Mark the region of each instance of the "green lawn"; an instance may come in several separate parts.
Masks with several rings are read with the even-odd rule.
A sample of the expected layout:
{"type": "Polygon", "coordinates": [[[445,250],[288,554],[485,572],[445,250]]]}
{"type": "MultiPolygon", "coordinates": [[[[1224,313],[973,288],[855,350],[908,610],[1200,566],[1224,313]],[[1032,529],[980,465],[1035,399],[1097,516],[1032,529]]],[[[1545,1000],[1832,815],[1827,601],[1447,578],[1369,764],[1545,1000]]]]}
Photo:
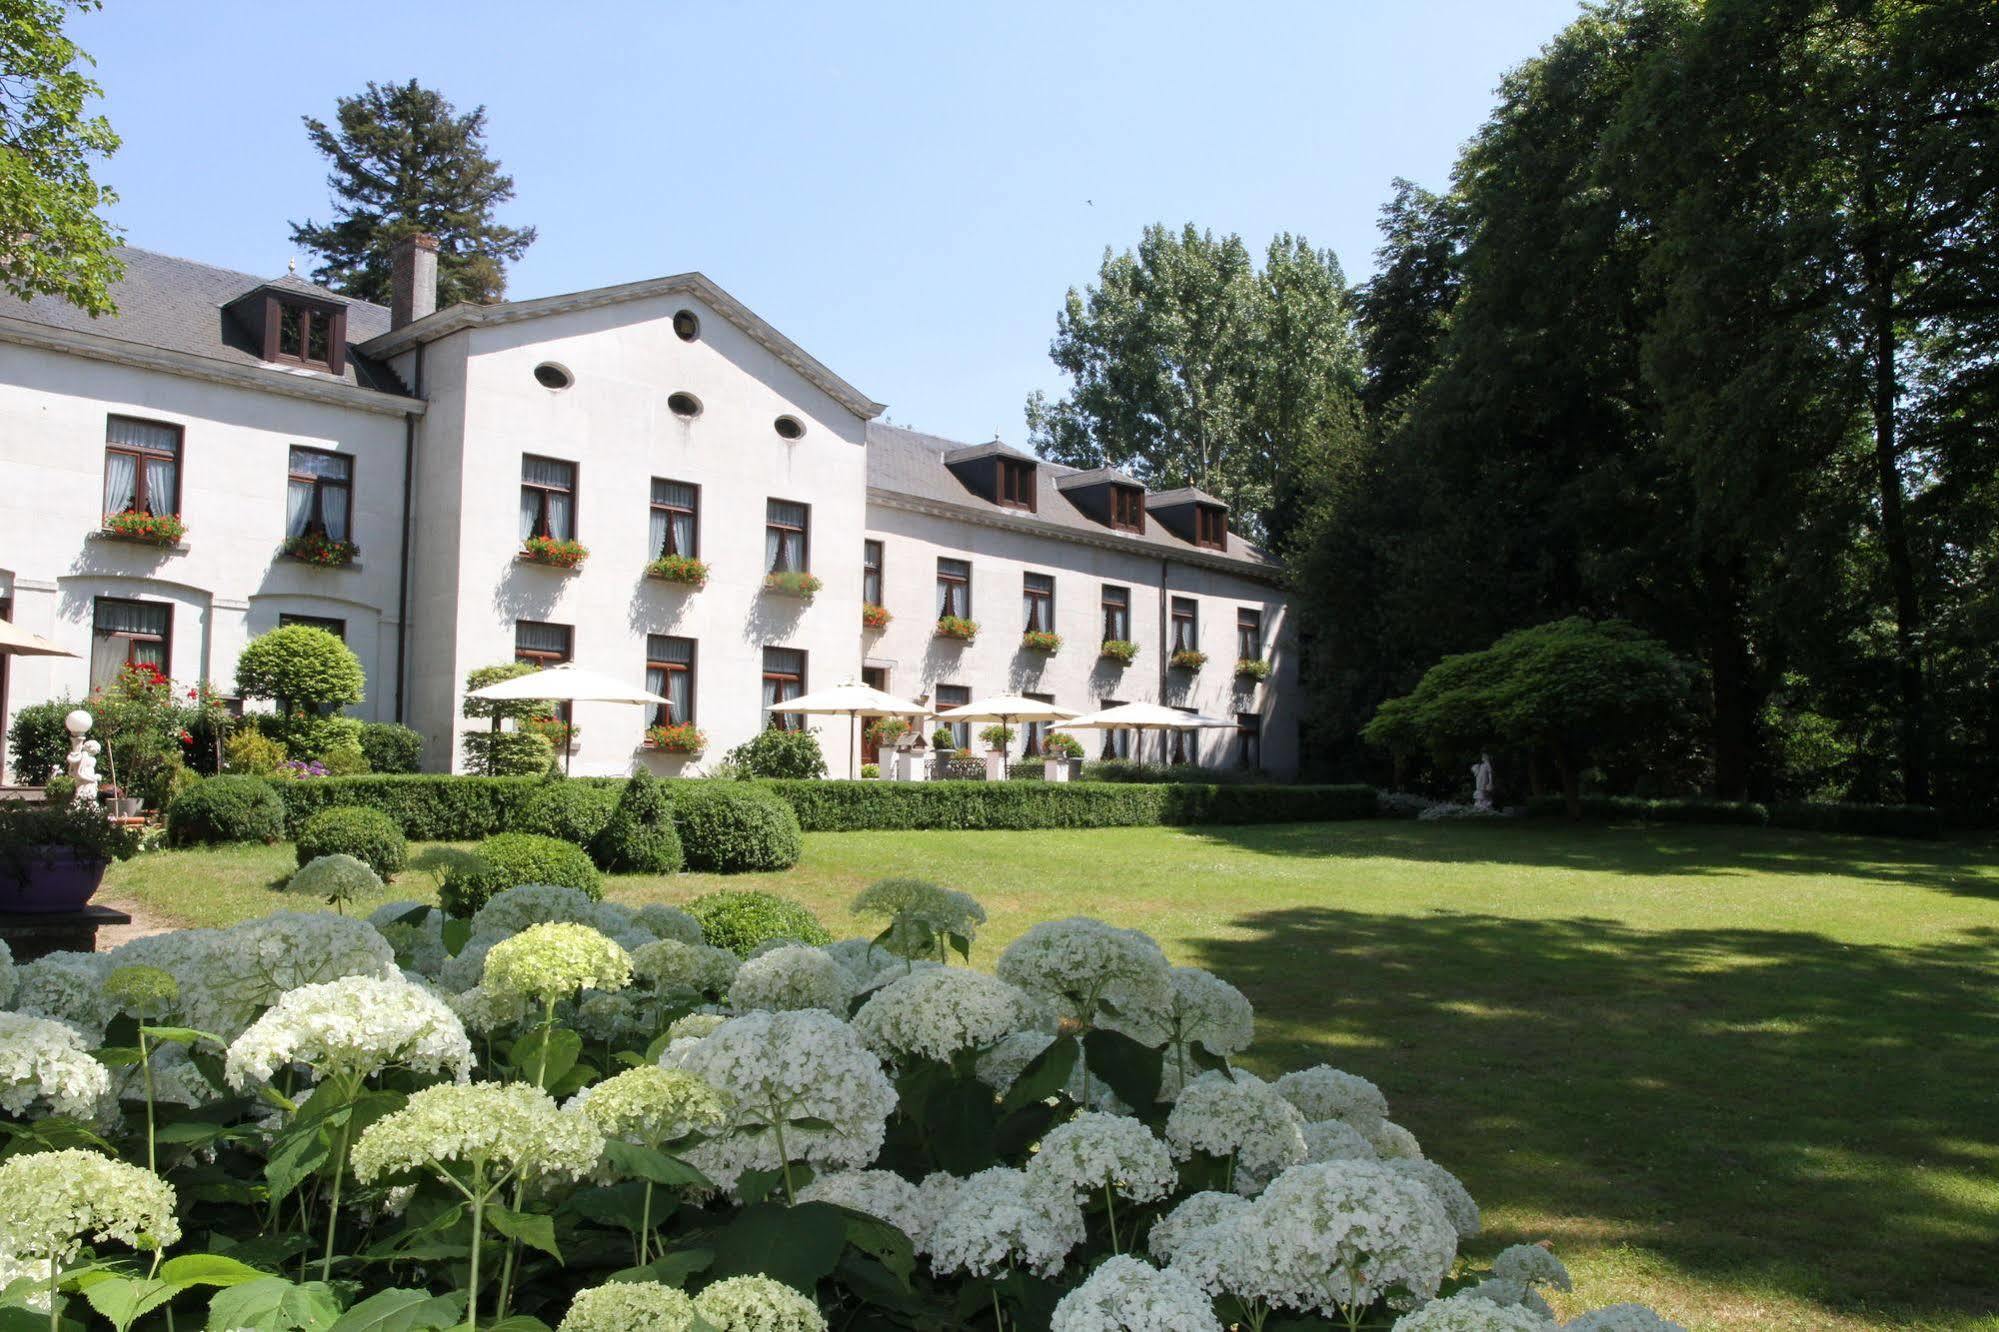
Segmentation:
{"type": "MultiPolygon", "coordinates": [[[[1696,1329],[1992,1328],[1999,1303],[1999,863],[1991,843],[1922,844],[1741,829],[1523,825],[1336,824],[1235,829],[810,835],[802,865],[782,876],[614,880],[620,901],[679,901],[718,885],[771,887],[808,901],[837,934],[858,932],[844,905],[880,874],[916,872],[975,893],[993,917],[973,957],[983,964],[1032,920],[1082,912],[1147,929],[1176,957],[1234,980],[1258,1006],[1257,1068],[1328,1060],[1376,1079],[1430,1154],[1459,1174],[1487,1209],[1479,1253],[1519,1239],[1552,1238],[1578,1278],[1575,1307],[1635,1298],[1696,1329]]],[[[272,908],[291,850],[281,847],[157,855],[116,867],[103,894],[188,923],[215,923],[272,908]]]]}

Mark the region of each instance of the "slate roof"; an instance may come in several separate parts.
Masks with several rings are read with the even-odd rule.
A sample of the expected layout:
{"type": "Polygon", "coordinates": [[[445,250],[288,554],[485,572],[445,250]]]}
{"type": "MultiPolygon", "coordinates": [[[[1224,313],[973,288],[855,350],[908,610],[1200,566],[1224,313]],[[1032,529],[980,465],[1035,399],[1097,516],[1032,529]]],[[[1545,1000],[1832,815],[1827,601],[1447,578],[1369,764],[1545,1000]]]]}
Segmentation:
{"type": "MultiPolygon", "coordinates": [[[[1083,513],[1059,487],[1064,479],[1082,474],[1076,468],[1036,459],[1037,512],[1029,513],[987,502],[945,466],[946,456],[968,447],[963,443],[871,419],[867,425],[868,483],[871,489],[1002,515],[1010,522],[1043,529],[1052,537],[1088,535],[1151,548],[1162,554],[1230,559],[1274,570],[1280,562],[1230,530],[1226,552],[1203,548],[1174,534],[1156,520],[1147,523],[1144,535],[1117,531],[1083,513]]],[[[1108,480],[1122,477],[1111,469],[1092,469],[1108,480]]]]}
{"type": "MultiPolygon", "coordinates": [[[[123,277],[110,288],[118,313],[95,318],[55,296],[23,301],[0,294],[0,316],[249,367],[266,367],[247,330],[222,307],[259,287],[271,286],[346,305],[348,350],[344,372],[338,378],[351,385],[406,396],[409,390],[387,366],[356,353],[355,346],[388,330],[390,317],[386,307],[341,296],[289,273],[272,280],[127,245],[118,252],[126,267],[123,277]]],[[[270,366],[271,374],[296,378],[300,368],[270,366]]],[[[312,371],[320,379],[336,378],[322,371],[312,371]]]]}

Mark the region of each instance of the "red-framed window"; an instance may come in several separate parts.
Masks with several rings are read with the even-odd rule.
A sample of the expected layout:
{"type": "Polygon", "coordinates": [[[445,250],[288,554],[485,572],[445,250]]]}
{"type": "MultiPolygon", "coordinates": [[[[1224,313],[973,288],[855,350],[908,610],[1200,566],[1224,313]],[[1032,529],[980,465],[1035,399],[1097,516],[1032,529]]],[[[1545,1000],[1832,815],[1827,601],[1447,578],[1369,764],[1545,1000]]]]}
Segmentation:
{"type": "MultiPolygon", "coordinates": [[[[972,702],[970,686],[940,685],[935,688],[936,708],[941,712],[972,702]]],[[[947,720],[942,723],[948,728],[952,737],[952,747],[961,752],[969,751],[971,744],[971,727],[969,722],[954,722],[947,720]]]]}
{"type": "Polygon", "coordinates": [[[1023,574],[1023,595],[1025,632],[1052,632],[1054,628],[1055,598],[1055,578],[1051,575],[1028,572],[1023,574]]]}
{"type": "Polygon", "coordinates": [[[649,543],[653,559],[669,556],[698,557],[700,487],[693,484],[653,477],[651,487],[649,543]]]}
{"type": "Polygon", "coordinates": [[[1238,658],[1246,660],[1260,660],[1263,655],[1262,630],[1262,614],[1259,608],[1238,607],[1238,658]]]}
{"type": "Polygon", "coordinates": [[[183,431],[178,425],[118,416],[107,417],[103,511],[107,516],[131,511],[157,516],[178,515],[183,431]]]}
{"type": "Polygon", "coordinates": [[[1170,604],[1171,622],[1171,652],[1199,651],[1198,610],[1197,602],[1193,598],[1173,597],[1170,604]]]}
{"type": "MultiPolygon", "coordinates": [[[[1101,758],[1127,760],[1131,758],[1133,732],[1129,729],[1108,729],[1101,732],[1102,739],[1101,758]]],[[[1123,701],[1112,698],[1099,699],[1099,710],[1105,710],[1122,705],[1123,701]]]]}
{"type": "Polygon", "coordinates": [[[1138,488],[1118,485],[1111,488],[1111,525],[1117,529],[1141,533],[1145,530],[1144,492],[1138,488]]]}
{"type": "Polygon", "coordinates": [[[1036,510],[1036,470],[1033,463],[1003,458],[999,460],[998,501],[1001,505],[1032,511],[1036,510]]]}
{"type": "MultiPolygon", "coordinates": [[[[1022,753],[1023,758],[1045,757],[1050,722],[1044,721],[1029,721],[1022,724],[1024,741],[1022,753]]],[[[1053,705],[1055,701],[1054,695],[1042,693],[1026,693],[1025,697],[1053,705]]]]}
{"type": "Polygon", "coordinates": [[[348,541],[351,524],[353,472],[353,457],[326,450],[292,445],[289,452],[286,536],[321,535],[332,541],[348,541]]]}
{"type": "Polygon", "coordinates": [[[1131,641],[1130,592],[1126,586],[1103,585],[1101,600],[1103,616],[1103,641],[1131,641]]]}
{"type": "Polygon", "coordinates": [[[519,535],[523,542],[536,536],[560,540],[574,540],[576,536],[576,463],[524,453],[522,463],[519,535]]]}
{"type": "Polygon", "coordinates": [[[90,682],[93,689],[110,688],[124,669],[131,666],[150,666],[164,675],[170,674],[173,610],[171,603],[103,597],[94,599],[90,682]]]}
{"type": "Polygon", "coordinates": [[[864,541],[863,578],[862,594],[864,603],[872,605],[884,605],[884,547],[882,541],[869,539],[864,541]]]}
{"type": "MultiPolygon", "coordinates": [[[[804,650],[766,646],[762,653],[763,698],[766,709],[802,695],[805,690],[807,654],[804,650]]],[[[804,728],[805,720],[800,714],[768,712],[768,724],[778,729],[795,730],[804,728]]]]}
{"type": "Polygon", "coordinates": [[[668,699],[666,704],[654,706],[651,724],[657,726],[684,724],[694,721],[695,697],[696,643],[693,639],[649,633],[647,640],[646,685],[648,691],[668,699]]]}
{"type": "Polygon", "coordinates": [[[1210,505],[1196,505],[1196,545],[1216,549],[1225,549],[1227,542],[1227,518],[1225,509],[1210,505]]]}
{"type": "Polygon", "coordinates": [[[1236,718],[1236,767],[1252,771],[1261,769],[1261,716],[1256,713],[1237,713],[1236,718]]]}
{"type": "Polygon", "coordinates": [[[809,539],[810,505],[775,499],[767,499],[767,507],[765,552],[767,573],[801,573],[809,571],[809,539]]]}
{"type": "Polygon", "coordinates": [[[972,574],[970,562],[962,559],[940,557],[937,562],[938,614],[940,619],[947,615],[970,619],[972,612],[972,574]]]}

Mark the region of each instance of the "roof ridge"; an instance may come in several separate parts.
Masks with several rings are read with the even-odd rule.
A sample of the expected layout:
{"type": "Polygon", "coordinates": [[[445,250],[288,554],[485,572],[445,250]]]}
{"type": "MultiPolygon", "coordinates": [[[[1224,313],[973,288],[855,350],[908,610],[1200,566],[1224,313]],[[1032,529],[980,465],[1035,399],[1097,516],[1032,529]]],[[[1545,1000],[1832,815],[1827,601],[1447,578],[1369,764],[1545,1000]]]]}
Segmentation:
{"type": "Polygon", "coordinates": [[[216,274],[239,279],[260,286],[282,281],[285,277],[289,277],[333,299],[364,307],[387,311],[387,306],[335,291],[321,284],[313,282],[292,271],[272,277],[263,276],[235,268],[174,254],[144,246],[127,243],[117,247],[180,265],[201,268],[216,274]]]}

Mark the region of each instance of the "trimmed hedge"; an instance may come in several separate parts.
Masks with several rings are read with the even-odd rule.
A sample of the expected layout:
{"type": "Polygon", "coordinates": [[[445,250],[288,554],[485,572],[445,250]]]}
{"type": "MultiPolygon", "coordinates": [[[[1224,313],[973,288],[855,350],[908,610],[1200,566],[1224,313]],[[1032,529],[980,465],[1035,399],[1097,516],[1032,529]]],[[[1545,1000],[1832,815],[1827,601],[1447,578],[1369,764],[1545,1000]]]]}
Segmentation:
{"type": "MultiPolygon", "coordinates": [[[[1945,824],[1939,811],[1928,806],[1868,804],[1852,802],[1797,802],[1768,806],[1754,802],[1735,802],[1701,798],[1653,799],[1634,797],[1587,796],[1581,800],[1582,817],[1591,820],[1634,820],[1642,822],[1770,827],[1833,833],[1931,839],[1942,836],[1945,824]]],[[[1542,796],[1527,803],[1528,814],[1538,817],[1565,817],[1567,808],[1560,796],[1542,796]]]]}
{"type": "Polygon", "coordinates": [[[1772,826],[1812,831],[1936,840],[1944,834],[1944,817],[1934,807],[1900,804],[1872,804],[1853,802],[1796,802],[1774,805],[1769,812],[1772,826]]]}
{"type": "Polygon", "coordinates": [[[619,789],[562,779],[542,781],[523,803],[509,830],[557,838],[587,848],[609,822],[620,797],[619,789]]]}
{"type": "Polygon", "coordinates": [[[322,855],[345,854],[366,863],[385,884],[404,868],[407,856],[407,841],[392,817],[380,810],[361,806],[335,806],[322,810],[306,820],[296,836],[296,858],[301,867],[322,855]]]}
{"type": "Polygon", "coordinates": [[[285,806],[285,828],[293,836],[311,814],[332,806],[367,806],[387,813],[411,841],[474,841],[514,827],[526,802],[543,784],[538,778],[496,778],[434,774],[411,774],[329,778],[278,783],[278,793],[285,806]]]}
{"type": "Polygon", "coordinates": [[[601,877],[583,849],[555,838],[519,833],[502,833],[486,839],[473,849],[477,862],[448,872],[439,888],[439,903],[446,913],[455,917],[469,917],[490,898],[505,889],[526,884],[545,884],[578,889],[593,899],[602,899],[601,877]]]}
{"type": "Polygon", "coordinates": [[[833,938],[807,907],[793,899],[760,891],[738,891],[724,890],[700,896],[687,904],[686,909],[701,924],[705,941],[711,946],[727,949],[747,959],[759,945],[774,939],[795,939],[818,947],[831,943],[833,938]]]}
{"type": "Polygon", "coordinates": [[[685,856],[674,819],[674,807],[669,789],[643,768],[627,782],[610,819],[589,848],[593,860],[607,873],[673,874],[683,869],[685,856]]]}
{"type": "Polygon", "coordinates": [[[420,771],[423,740],[421,735],[409,727],[394,723],[364,722],[362,726],[358,742],[372,772],[380,774],[408,774],[420,771]]]}
{"type": "Polygon", "coordinates": [[[171,802],[166,815],[167,841],[174,846],[236,842],[276,842],[286,833],[285,810],[272,784],[259,777],[244,775],[221,775],[200,779],[171,802]]]}
{"type": "MultiPolygon", "coordinates": [[[[688,868],[723,873],[785,870],[798,862],[803,850],[800,820],[791,805],[770,788],[771,783],[723,782],[688,784],[694,789],[677,791],[674,803],[675,821],[688,868]]],[[[822,783],[807,781],[794,784],[810,786],[822,783]]]]}
{"type": "Polygon", "coordinates": [[[1243,824],[1364,819],[1376,816],[1375,793],[1369,786],[1242,786],[1076,782],[952,782],[893,783],[838,781],[762,781],[793,806],[805,831],[1081,828],[1170,824],[1243,824]]]}

